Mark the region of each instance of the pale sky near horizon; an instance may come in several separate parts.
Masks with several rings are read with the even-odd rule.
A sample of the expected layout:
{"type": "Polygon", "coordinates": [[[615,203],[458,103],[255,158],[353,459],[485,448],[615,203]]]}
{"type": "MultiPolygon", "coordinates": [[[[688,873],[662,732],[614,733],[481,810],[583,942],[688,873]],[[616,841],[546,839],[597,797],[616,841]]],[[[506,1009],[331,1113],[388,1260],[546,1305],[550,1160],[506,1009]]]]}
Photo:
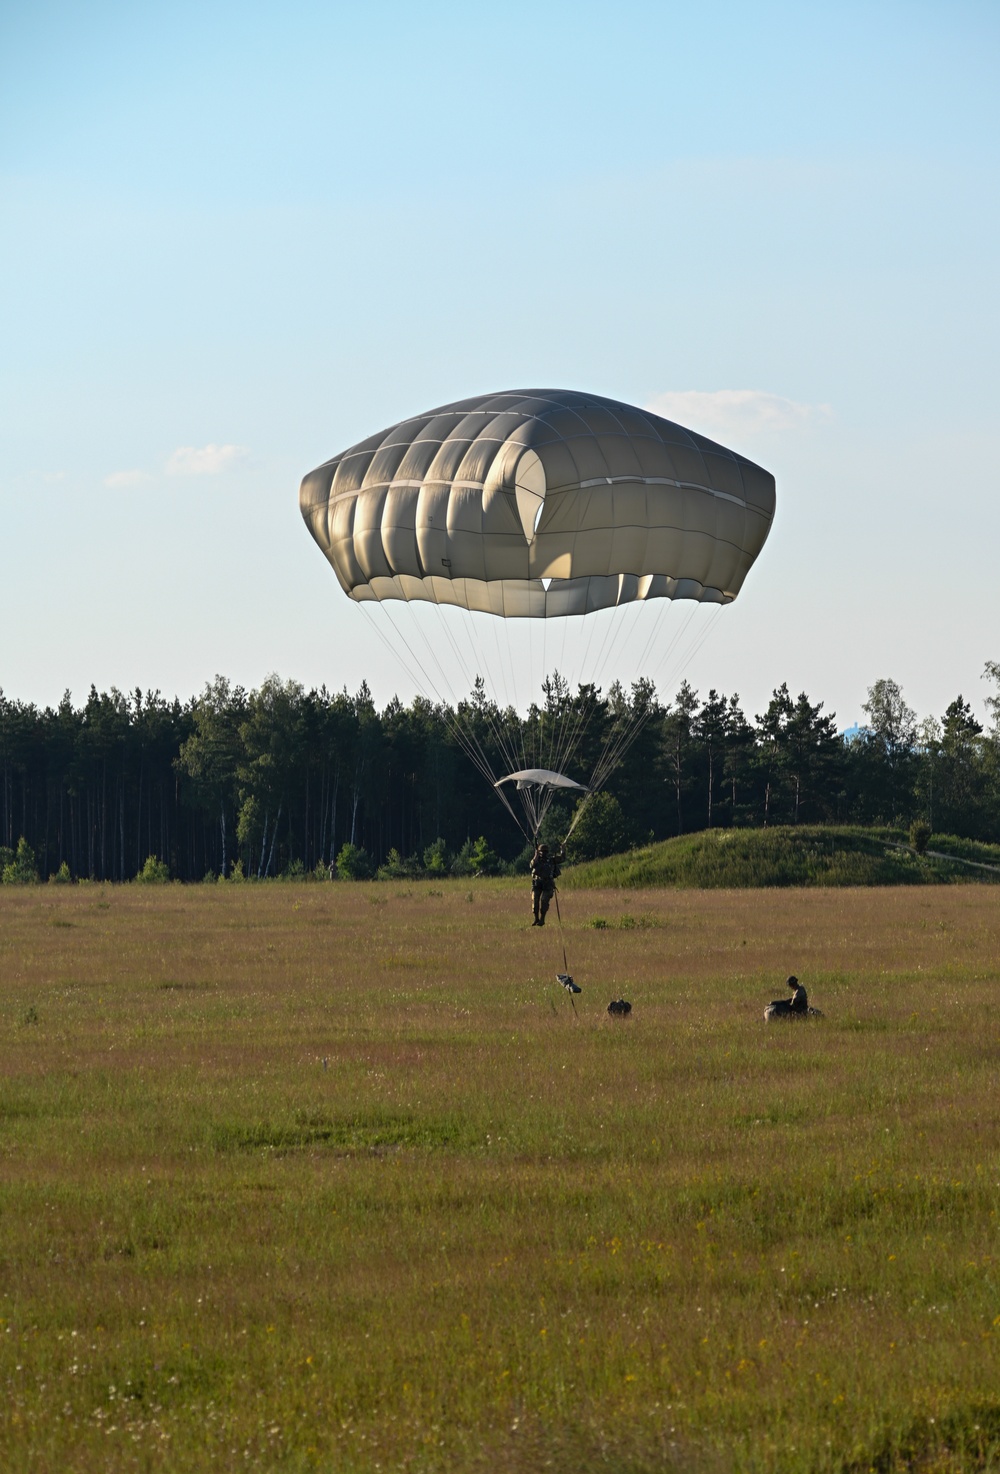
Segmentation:
{"type": "Polygon", "coordinates": [[[0,6],[0,549],[3,572],[0,684],[8,696],[45,703],[113,685],[192,696],[217,672],[254,686],[269,673],[353,691],[366,677],[380,703],[422,689],[342,593],[298,515],[301,474],[379,428],[454,398],[519,387],[578,387],[659,410],[757,460],[778,476],[778,512],[771,537],[740,595],[681,670],[700,690],[738,691],[753,715],[782,680],[852,724],[873,681],[891,675],[920,715],[939,714],[959,690],[983,713],[983,662],[1000,659],[1000,535],[998,294],[1000,8],[994,3],[571,3],[447,4],[11,3],[0,6]]]}

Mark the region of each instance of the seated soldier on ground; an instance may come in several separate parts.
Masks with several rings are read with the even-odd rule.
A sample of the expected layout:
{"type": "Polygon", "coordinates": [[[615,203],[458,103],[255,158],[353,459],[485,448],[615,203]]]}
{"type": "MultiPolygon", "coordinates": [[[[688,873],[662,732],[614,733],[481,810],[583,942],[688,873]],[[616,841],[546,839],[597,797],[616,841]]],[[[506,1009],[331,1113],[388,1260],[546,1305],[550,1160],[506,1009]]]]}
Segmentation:
{"type": "Polygon", "coordinates": [[[765,1020],[770,1020],[786,1018],[821,1017],[821,1013],[809,1005],[806,990],[794,975],[787,978],[787,986],[792,989],[792,997],[787,1000],[783,999],[775,1000],[768,1004],[764,1013],[765,1020]]]}
{"type": "Polygon", "coordinates": [[[793,990],[790,1007],[794,1013],[808,1013],[809,1008],[806,990],[796,977],[792,976],[787,979],[787,985],[793,990]]]}

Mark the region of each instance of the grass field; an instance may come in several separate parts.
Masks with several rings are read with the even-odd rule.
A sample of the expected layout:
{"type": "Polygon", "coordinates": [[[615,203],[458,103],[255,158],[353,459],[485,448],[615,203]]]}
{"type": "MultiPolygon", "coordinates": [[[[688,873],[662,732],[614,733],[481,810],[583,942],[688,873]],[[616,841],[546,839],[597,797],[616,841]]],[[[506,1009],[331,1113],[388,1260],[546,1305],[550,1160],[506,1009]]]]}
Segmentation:
{"type": "Polygon", "coordinates": [[[4,1471],[235,1470],[679,1471],[935,1471],[1000,1468],[1000,1046],[995,1008],[1000,898],[989,885],[840,890],[566,892],[562,899],[570,966],[583,988],[575,1014],[553,977],[563,964],[557,927],[532,932],[524,885],[470,881],[440,884],[3,888],[0,897],[0,1466],[4,1471]],[[794,969],[826,1020],[766,1028],[760,1013],[794,969]],[[604,1007],[621,992],[634,1003],[630,1021],[609,1021],[604,1007]]]}

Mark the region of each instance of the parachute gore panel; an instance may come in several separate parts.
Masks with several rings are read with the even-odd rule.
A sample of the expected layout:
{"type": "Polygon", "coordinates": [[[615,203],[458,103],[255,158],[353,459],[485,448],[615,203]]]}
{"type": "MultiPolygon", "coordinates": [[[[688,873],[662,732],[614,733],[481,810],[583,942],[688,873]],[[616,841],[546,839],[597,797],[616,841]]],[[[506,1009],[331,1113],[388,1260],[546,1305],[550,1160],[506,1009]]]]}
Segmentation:
{"type": "Polygon", "coordinates": [[[303,477],[299,497],[302,515],[345,590],[354,600],[426,600],[504,616],[550,617],[574,615],[657,596],[726,604],[735,598],[770,529],[775,507],[775,479],[758,465],[695,433],[646,411],[577,391],[527,390],[488,395],[446,405],[372,436],[303,477]]]}

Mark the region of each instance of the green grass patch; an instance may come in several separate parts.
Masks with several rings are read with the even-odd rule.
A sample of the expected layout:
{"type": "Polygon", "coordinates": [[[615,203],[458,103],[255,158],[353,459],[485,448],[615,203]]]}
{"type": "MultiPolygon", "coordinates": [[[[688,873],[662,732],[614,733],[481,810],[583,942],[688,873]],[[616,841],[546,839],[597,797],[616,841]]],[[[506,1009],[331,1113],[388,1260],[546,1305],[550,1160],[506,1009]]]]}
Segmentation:
{"type": "Polygon", "coordinates": [[[592,929],[600,931],[609,930],[620,930],[625,931],[638,930],[645,930],[663,924],[647,913],[637,917],[626,912],[616,918],[610,919],[599,916],[591,918],[588,924],[592,929]]]}
{"type": "Polygon", "coordinates": [[[440,1149],[457,1144],[467,1135],[457,1122],[419,1120],[412,1116],[375,1115],[332,1118],[324,1114],[299,1111],[291,1122],[219,1123],[211,1127],[210,1140],[214,1151],[288,1152],[313,1147],[325,1147],[345,1152],[374,1152],[406,1148],[440,1149]]]}

